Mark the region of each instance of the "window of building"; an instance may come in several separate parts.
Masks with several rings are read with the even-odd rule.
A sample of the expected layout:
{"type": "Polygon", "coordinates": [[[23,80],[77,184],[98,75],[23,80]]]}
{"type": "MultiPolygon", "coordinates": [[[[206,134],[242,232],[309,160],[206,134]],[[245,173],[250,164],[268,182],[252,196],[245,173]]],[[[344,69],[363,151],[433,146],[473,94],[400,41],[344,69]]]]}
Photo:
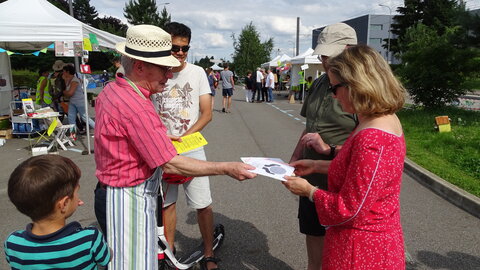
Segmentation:
{"type": "Polygon", "coordinates": [[[369,40],[369,44],[373,45],[377,44],[381,44],[382,43],[382,39],[380,38],[370,38],[369,40]]]}
{"type": "Polygon", "coordinates": [[[370,27],[371,30],[383,30],[383,24],[371,24],[370,27]]]}

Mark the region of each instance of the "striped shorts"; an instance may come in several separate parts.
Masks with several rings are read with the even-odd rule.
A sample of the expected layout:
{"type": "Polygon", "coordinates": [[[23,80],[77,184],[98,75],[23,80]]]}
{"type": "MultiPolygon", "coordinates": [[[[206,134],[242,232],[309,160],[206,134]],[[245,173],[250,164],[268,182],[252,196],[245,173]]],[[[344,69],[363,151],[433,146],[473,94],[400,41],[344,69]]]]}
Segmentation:
{"type": "Polygon", "coordinates": [[[120,269],[124,270],[129,269],[135,270],[139,269],[154,270],[158,270],[157,252],[158,248],[157,239],[156,209],[159,186],[159,181],[162,169],[157,168],[154,174],[143,183],[132,187],[113,187],[107,186],[107,241],[110,247],[113,251],[112,259],[109,265],[109,269],[120,269]]]}

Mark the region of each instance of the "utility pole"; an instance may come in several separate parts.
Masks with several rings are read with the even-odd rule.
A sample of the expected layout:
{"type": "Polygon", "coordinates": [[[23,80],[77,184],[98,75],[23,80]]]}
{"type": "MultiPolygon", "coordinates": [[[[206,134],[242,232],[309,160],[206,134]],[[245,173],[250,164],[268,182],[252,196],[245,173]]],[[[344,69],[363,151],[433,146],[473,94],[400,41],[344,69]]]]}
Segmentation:
{"type": "Polygon", "coordinates": [[[300,22],[300,17],[297,17],[297,21],[296,36],[296,47],[295,56],[299,55],[299,38],[300,22]]]}

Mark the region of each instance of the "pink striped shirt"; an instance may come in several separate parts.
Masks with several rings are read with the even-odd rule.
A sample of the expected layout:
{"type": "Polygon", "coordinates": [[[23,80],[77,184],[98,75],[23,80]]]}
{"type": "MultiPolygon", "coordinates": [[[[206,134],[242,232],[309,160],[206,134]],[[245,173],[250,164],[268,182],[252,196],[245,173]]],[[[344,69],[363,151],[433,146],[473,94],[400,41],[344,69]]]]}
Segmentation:
{"type": "Polygon", "coordinates": [[[177,153],[166,133],[166,129],[157,114],[152,103],[149,98],[150,94],[148,90],[138,87],[147,99],[145,100],[129,85],[125,79],[117,77],[115,82],[109,83],[98,96],[96,103],[95,149],[96,175],[100,182],[107,185],[117,187],[128,187],[140,184],[153,174],[155,168],[160,166],[171,160],[177,153]]]}

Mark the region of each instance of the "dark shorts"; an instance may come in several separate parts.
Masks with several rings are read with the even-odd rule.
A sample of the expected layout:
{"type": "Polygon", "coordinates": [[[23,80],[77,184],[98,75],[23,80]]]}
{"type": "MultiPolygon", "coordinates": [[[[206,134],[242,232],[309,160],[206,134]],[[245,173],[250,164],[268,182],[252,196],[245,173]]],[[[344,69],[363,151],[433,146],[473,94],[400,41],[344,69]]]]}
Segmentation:
{"type": "Polygon", "coordinates": [[[225,97],[229,96],[229,97],[233,95],[233,88],[229,88],[227,89],[223,89],[222,91],[222,95],[225,97]]]}
{"type": "Polygon", "coordinates": [[[94,210],[96,218],[106,240],[107,231],[106,230],[106,189],[104,185],[97,181],[97,185],[94,191],[94,210]]]}
{"type": "MultiPolygon", "coordinates": [[[[314,203],[310,201],[308,197],[300,197],[299,202],[298,216],[299,222],[299,226],[300,232],[307,235],[318,236],[324,236],[326,232],[325,228],[320,224],[314,203]]],[[[308,177],[310,183],[322,189],[326,189],[326,180],[319,180],[319,178],[323,178],[326,176],[321,177],[317,174],[308,177]]]]}
{"type": "Polygon", "coordinates": [[[211,96],[215,96],[216,92],[216,90],[215,89],[211,89],[211,93],[210,94],[211,96]]]}

